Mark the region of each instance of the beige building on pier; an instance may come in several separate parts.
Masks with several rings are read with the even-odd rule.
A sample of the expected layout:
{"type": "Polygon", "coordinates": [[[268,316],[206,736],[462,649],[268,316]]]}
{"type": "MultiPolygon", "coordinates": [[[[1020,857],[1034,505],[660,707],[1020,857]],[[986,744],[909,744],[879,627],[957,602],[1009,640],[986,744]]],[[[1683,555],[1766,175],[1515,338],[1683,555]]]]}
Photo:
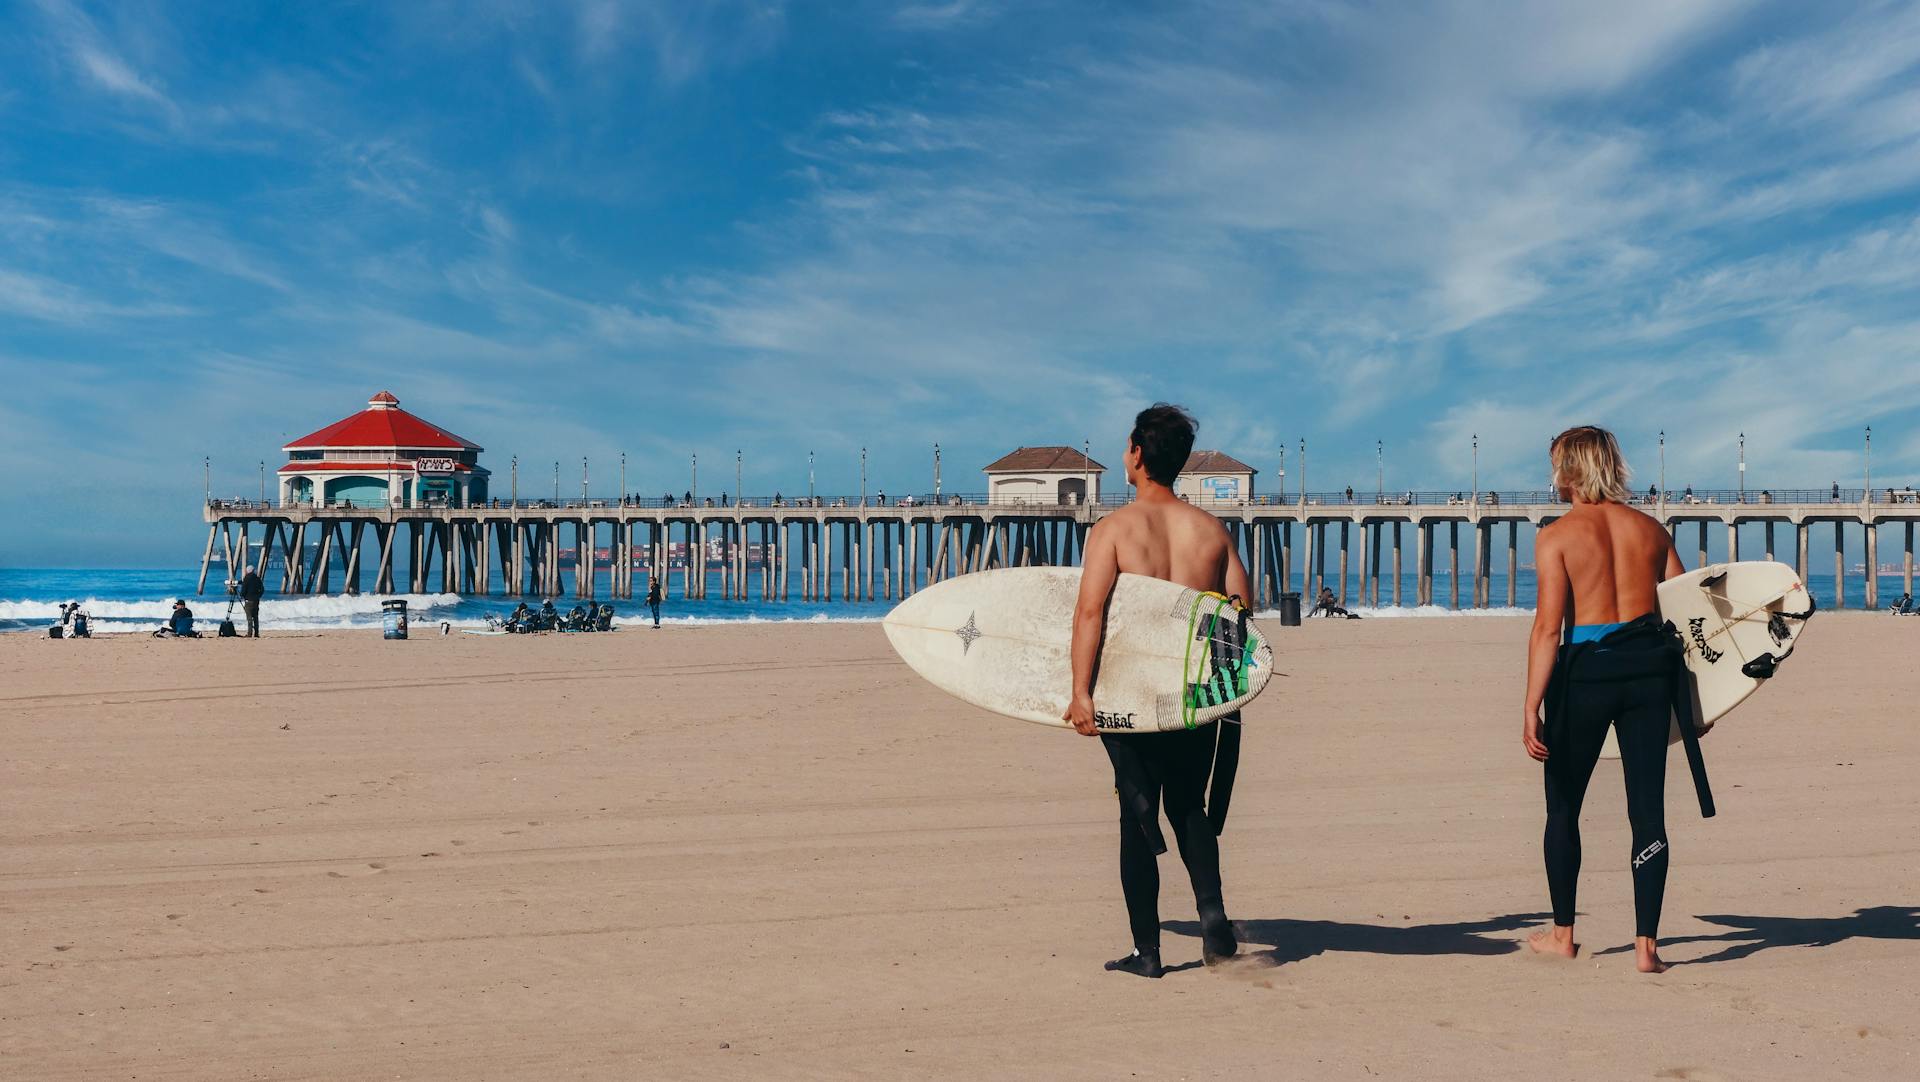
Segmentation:
{"type": "Polygon", "coordinates": [[[989,500],[994,503],[1021,503],[1074,505],[1099,501],[1101,477],[1106,468],[1077,449],[1064,446],[1021,447],[983,468],[987,477],[989,500]]]}

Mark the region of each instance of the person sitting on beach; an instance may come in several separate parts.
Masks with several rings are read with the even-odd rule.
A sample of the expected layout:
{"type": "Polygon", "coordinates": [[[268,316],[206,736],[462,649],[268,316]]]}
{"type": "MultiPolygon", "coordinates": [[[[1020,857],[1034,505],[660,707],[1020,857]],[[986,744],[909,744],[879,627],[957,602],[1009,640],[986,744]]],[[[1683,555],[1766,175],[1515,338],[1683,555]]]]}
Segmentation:
{"type": "Polygon", "coordinates": [[[1672,633],[1661,624],[1656,610],[1658,584],[1685,571],[1668,534],[1656,519],[1624,505],[1628,469],[1614,436],[1604,429],[1582,425],[1559,434],[1551,444],[1552,483],[1573,508],[1539,532],[1536,544],[1537,606],[1529,644],[1522,738],[1526,753],[1544,765],[1547,814],[1543,847],[1554,925],[1529,937],[1534,952],[1575,957],[1576,882],[1582,860],[1578,816],[1610,723],[1617,732],[1632,840],[1629,856],[1634,889],[1637,969],[1648,974],[1665,971],[1656,942],[1670,854],[1664,824],[1664,786],[1673,691],[1683,665],[1672,633]]]}
{"type": "MultiPolygon", "coordinates": [[[[1217,835],[1223,825],[1225,792],[1216,792],[1212,817],[1204,804],[1217,753],[1237,755],[1236,713],[1209,725],[1163,732],[1098,734],[1093,678],[1112,592],[1119,574],[1132,573],[1169,580],[1193,589],[1230,594],[1237,605],[1252,593],[1247,574],[1220,520],[1179,500],[1172,490],[1196,437],[1194,419],[1179,407],[1161,403],[1137,414],[1124,457],[1126,479],[1139,493],[1134,501],[1098,522],[1087,536],[1083,572],[1073,620],[1071,703],[1062,717],[1084,736],[1099,735],[1111,763],[1120,800],[1120,859],[1121,883],[1133,939],[1133,953],[1106,964],[1107,970],[1161,978],[1158,855],[1166,849],[1158,821],[1158,806],[1163,802],[1194,892],[1201,929],[1203,960],[1210,965],[1237,953],[1238,940],[1223,903],[1217,835]]],[[[1217,785],[1233,775],[1224,758],[1217,785]]]]}
{"type": "Polygon", "coordinates": [[[1316,615],[1321,615],[1329,618],[1338,617],[1357,619],[1355,615],[1339,605],[1336,596],[1330,587],[1323,586],[1316,598],[1315,604],[1308,614],[1309,618],[1316,615]]]}
{"type": "Polygon", "coordinates": [[[194,615],[183,599],[177,599],[166,625],[163,631],[179,637],[198,637],[193,628],[194,615]]]}

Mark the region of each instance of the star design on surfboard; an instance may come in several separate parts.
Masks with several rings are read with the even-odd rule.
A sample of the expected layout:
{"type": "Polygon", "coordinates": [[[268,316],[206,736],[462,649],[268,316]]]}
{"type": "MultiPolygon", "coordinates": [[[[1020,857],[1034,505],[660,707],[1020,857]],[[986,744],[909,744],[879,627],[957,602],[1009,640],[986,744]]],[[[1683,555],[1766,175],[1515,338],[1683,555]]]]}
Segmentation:
{"type": "Polygon", "coordinates": [[[955,631],[963,643],[963,656],[968,653],[973,642],[979,638],[982,634],[977,627],[974,614],[971,612],[965,625],[955,631]]]}

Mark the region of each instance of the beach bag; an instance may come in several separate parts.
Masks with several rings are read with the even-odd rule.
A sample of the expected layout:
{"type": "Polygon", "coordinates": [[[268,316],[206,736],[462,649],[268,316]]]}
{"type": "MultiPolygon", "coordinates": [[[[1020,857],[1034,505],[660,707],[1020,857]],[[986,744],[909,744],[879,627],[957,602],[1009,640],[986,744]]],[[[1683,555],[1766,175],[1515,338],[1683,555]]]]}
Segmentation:
{"type": "Polygon", "coordinates": [[[229,618],[222,620],[218,627],[217,634],[220,638],[237,637],[237,630],[233,621],[229,618]]]}

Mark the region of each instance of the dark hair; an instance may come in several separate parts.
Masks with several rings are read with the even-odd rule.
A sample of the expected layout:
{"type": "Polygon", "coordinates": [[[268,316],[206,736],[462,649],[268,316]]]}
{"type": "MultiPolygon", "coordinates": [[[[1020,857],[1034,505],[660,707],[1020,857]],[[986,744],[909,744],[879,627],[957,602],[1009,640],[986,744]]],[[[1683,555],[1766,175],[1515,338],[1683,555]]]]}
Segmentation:
{"type": "Polygon", "coordinates": [[[1149,478],[1158,483],[1172,486],[1185,465],[1193,447],[1197,426],[1195,419],[1181,407],[1161,402],[1137,414],[1129,444],[1140,449],[1144,468],[1149,478]]]}

